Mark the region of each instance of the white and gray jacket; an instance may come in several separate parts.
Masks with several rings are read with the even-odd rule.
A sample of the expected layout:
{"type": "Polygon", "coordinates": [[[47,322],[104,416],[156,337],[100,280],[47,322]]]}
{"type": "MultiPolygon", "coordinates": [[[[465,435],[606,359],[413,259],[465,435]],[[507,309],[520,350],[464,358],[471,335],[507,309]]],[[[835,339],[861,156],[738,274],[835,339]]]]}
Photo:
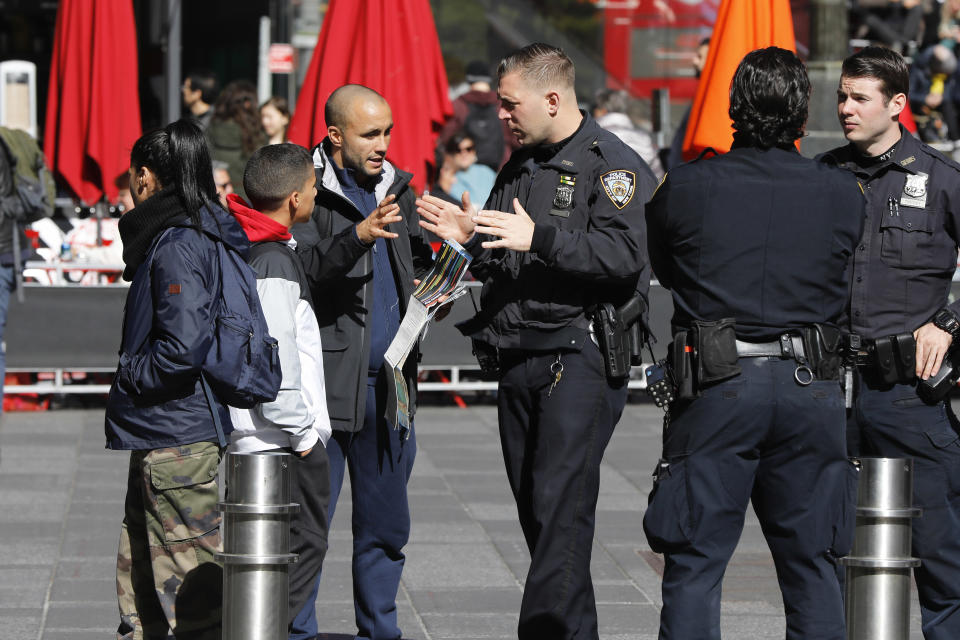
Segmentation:
{"type": "Polygon", "coordinates": [[[230,407],[234,430],[231,436],[231,450],[238,452],[254,452],[285,448],[300,451],[308,450],[320,442],[325,446],[332,432],[327,407],[320,332],[302,264],[295,253],[296,241],[292,238],[287,241],[272,241],[258,242],[252,245],[248,261],[257,275],[257,290],[270,335],[278,340],[282,381],[277,399],[248,410],[230,407]]]}

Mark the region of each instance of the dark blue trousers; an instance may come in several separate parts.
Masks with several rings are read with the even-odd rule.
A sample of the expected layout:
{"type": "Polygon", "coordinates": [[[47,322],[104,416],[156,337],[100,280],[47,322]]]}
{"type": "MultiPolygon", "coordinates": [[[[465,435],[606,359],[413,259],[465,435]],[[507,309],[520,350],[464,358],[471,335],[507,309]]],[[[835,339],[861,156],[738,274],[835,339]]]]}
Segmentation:
{"type": "MultiPolygon", "coordinates": [[[[352,560],[353,592],[358,640],[397,640],[402,637],[397,620],[396,600],[405,558],[403,549],[409,537],[410,515],[406,489],[416,453],[416,443],[413,427],[407,440],[381,417],[386,391],[382,375],[381,382],[368,381],[365,422],[362,429],[354,434],[335,430],[327,446],[330,463],[330,497],[329,518],[331,523],[342,486],[345,471],[349,469],[351,485],[353,550],[352,560]]],[[[314,637],[318,632],[315,606],[320,580],[318,576],[312,592],[291,626],[290,640],[303,640],[314,637]]]]}
{"type": "Polygon", "coordinates": [[[671,422],[665,430],[662,460],[644,519],[644,527],[651,549],[664,554],[660,640],[720,640],[721,583],[729,560],[740,538],[748,502],[752,501],[775,564],[786,613],[786,640],[845,640],[845,622],[836,558],[849,552],[852,541],[857,472],[846,458],[844,401],[837,381],[817,381],[804,388],[794,381],[795,362],[769,358],[741,358],[741,375],[705,389],[698,399],[671,408],[671,422]]]}
{"type": "Polygon", "coordinates": [[[517,504],[519,519],[531,557],[520,612],[518,632],[519,640],[594,640],[598,639],[597,616],[590,566],[602,456],[625,405],[627,389],[624,381],[607,381],[599,349],[589,340],[582,352],[562,354],[563,372],[562,379],[548,398],[548,390],[554,378],[549,370],[557,355],[522,352],[503,354],[498,399],[498,415],[501,441],[508,478],[517,504]]]}
{"type": "Polygon", "coordinates": [[[923,563],[913,571],[919,595],[923,632],[926,640],[955,640],[960,638],[960,444],[958,440],[957,421],[949,404],[942,402],[928,406],[918,397],[913,385],[881,385],[866,377],[860,381],[854,410],[850,412],[848,431],[851,456],[869,457],[908,457],[913,459],[913,505],[923,508],[922,517],[913,519],[912,553],[923,563]]]}

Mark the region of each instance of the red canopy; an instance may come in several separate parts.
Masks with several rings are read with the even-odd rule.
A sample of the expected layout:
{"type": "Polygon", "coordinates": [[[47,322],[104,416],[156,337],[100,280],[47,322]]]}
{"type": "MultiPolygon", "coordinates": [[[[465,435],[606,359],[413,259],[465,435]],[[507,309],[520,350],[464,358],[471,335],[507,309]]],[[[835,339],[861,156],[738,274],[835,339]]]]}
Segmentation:
{"type": "Polygon", "coordinates": [[[426,164],[434,162],[434,146],[438,130],[452,113],[447,80],[429,0],[331,0],[322,28],[288,131],[289,140],[310,148],[326,136],[323,108],[328,97],[336,88],[349,83],[362,84],[382,94],[391,105],[394,125],[388,158],[396,167],[414,173],[413,184],[420,191],[426,183],[426,164]]]}
{"type": "Polygon", "coordinates": [[[693,103],[683,147],[684,157],[688,160],[710,146],[718,152],[728,152],[733,142],[732,122],[728,115],[730,86],[735,70],[744,56],[755,49],[776,46],[795,52],[794,32],[789,0],[723,0],[711,38],[707,58],[693,103]]]}
{"type": "Polygon", "coordinates": [[[84,203],[93,204],[104,196],[113,203],[117,198],[116,179],[128,169],[130,149],[141,133],[135,22],[131,0],[61,0],[58,9],[44,133],[44,149],[49,165],[84,203]]]}

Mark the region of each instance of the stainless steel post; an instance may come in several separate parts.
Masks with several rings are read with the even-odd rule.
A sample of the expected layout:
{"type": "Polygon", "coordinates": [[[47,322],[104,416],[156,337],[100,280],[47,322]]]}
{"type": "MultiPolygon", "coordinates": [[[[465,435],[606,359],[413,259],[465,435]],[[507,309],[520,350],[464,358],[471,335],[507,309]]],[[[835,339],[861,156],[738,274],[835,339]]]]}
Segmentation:
{"type": "Polygon", "coordinates": [[[227,454],[225,474],[228,501],[218,505],[223,515],[222,525],[224,552],[216,556],[224,565],[224,594],[222,640],[283,640],[287,639],[289,586],[288,579],[289,564],[297,561],[297,556],[290,553],[290,517],[300,506],[291,503],[292,483],[290,454],[265,452],[248,454],[232,453],[227,454]]]}
{"type": "Polygon", "coordinates": [[[845,602],[848,640],[902,640],[909,637],[911,569],[921,563],[911,556],[911,519],[921,515],[921,509],[912,507],[912,459],[862,458],[859,476],[854,544],[850,555],[840,561],[846,568],[845,602]]]}

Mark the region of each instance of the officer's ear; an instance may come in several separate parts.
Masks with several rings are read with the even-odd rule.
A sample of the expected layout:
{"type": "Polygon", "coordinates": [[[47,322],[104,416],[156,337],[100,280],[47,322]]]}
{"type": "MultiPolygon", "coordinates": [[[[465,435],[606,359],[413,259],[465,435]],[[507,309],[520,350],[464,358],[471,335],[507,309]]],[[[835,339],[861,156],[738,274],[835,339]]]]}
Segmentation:
{"type": "Polygon", "coordinates": [[[907,96],[903,93],[897,93],[889,99],[888,107],[889,113],[892,118],[897,118],[901,112],[905,109],[907,102],[907,96]]]}
{"type": "Polygon", "coordinates": [[[545,96],[549,115],[555,116],[559,110],[561,102],[561,98],[559,93],[555,91],[550,91],[545,96]]]}

